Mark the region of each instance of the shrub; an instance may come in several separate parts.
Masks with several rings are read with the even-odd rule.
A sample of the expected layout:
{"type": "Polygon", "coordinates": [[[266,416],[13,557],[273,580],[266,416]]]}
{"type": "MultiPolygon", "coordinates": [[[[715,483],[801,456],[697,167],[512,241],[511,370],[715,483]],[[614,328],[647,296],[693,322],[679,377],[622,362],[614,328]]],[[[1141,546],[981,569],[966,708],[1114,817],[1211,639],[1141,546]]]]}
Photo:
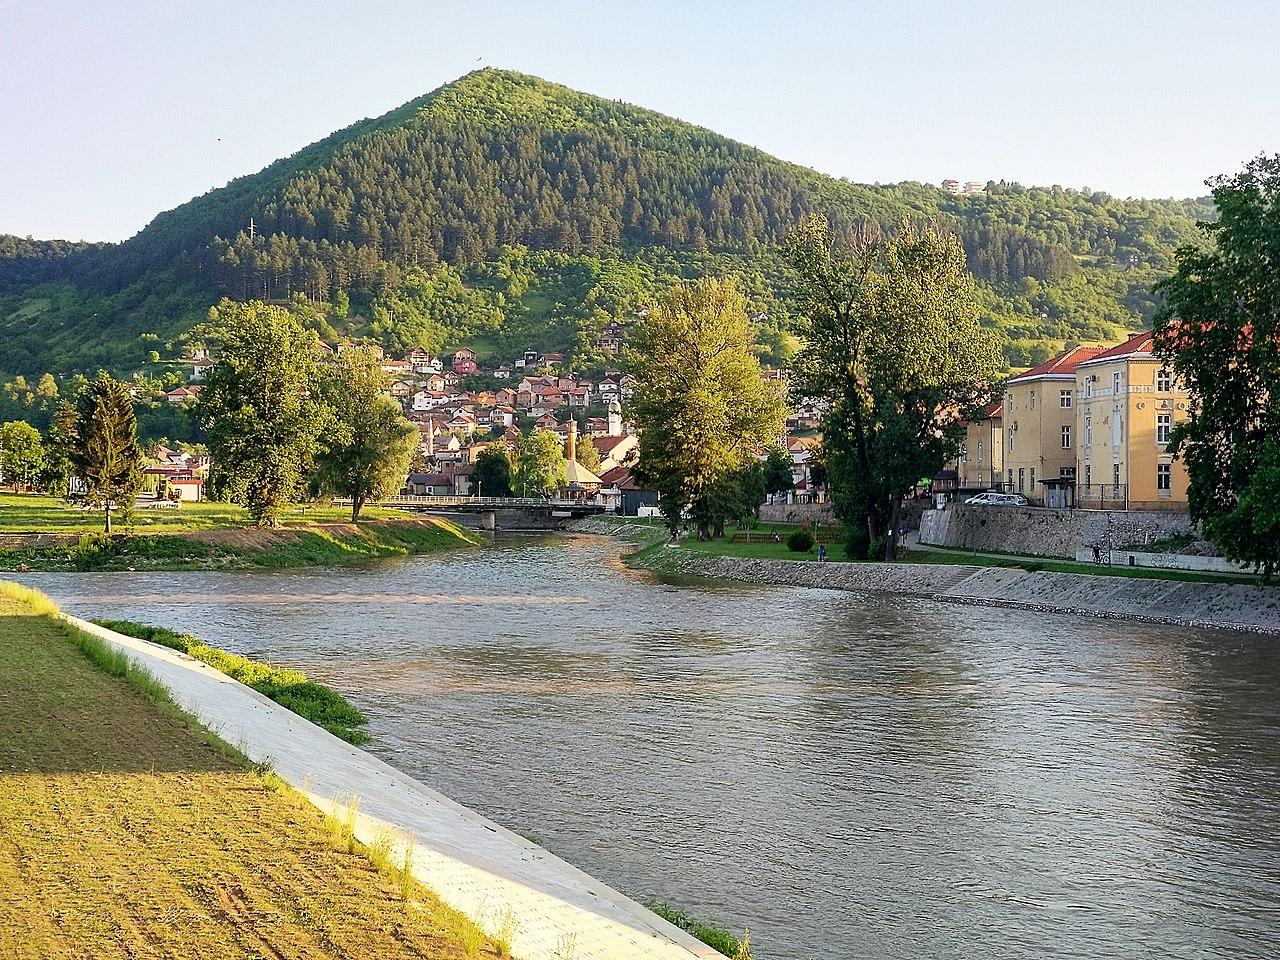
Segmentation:
{"type": "Polygon", "coordinates": [[[855,522],[847,528],[844,546],[847,559],[851,561],[862,561],[867,559],[870,540],[866,527],[855,522]]]}
{"type": "Polygon", "coordinates": [[[789,550],[793,552],[807,552],[813,548],[814,540],[812,533],[808,529],[802,528],[796,530],[789,535],[786,542],[789,550]]]}
{"type": "Polygon", "coordinates": [[[867,550],[866,559],[869,561],[883,561],[885,557],[885,552],[887,544],[887,536],[881,535],[870,542],[867,550]]]}

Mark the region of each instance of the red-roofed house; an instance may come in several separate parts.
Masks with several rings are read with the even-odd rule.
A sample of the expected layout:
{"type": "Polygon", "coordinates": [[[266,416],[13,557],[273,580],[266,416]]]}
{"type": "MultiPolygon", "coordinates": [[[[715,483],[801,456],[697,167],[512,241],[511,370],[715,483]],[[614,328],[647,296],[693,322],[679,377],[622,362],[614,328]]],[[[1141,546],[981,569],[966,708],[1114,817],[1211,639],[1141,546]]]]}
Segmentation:
{"type": "Polygon", "coordinates": [[[1004,401],[1004,434],[1003,461],[1006,489],[1027,497],[1030,502],[1041,505],[1044,499],[1043,481],[1073,480],[1076,469],[1076,424],[1075,395],[1077,366],[1104,352],[1104,347],[1080,347],[1070,349],[1008,380],[1004,401]]]}

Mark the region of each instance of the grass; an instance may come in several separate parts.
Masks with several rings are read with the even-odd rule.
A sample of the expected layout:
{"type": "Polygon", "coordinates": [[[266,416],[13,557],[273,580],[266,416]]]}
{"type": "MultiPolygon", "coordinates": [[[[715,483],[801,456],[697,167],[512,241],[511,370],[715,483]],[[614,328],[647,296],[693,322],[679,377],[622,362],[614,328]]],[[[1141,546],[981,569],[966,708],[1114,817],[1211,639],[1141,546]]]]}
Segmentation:
{"type": "Polygon", "coordinates": [[[126,620],[94,620],[97,624],[111,630],[181,651],[209,665],[350,743],[359,745],[368,741],[367,735],[359,729],[368,719],[335,690],[307,679],[301,671],[279,668],[209,646],[190,635],[126,620]]]}
{"type": "Polygon", "coordinates": [[[915,548],[902,551],[903,562],[970,565],[1014,568],[1027,570],[1100,576],[1187,582],[1222,582],[1227,583],[1258,582],[1257,578],[1247,576],[1155,568],[1099,565],[1032,557],[1020,559],[915,548]]]}
{"type": "MultiPolygon", "coordinates": [[[[104,515],[101,511],[87,511],[51,495],[0,493],[0,534],[28,533],[75,534],[95,534],[103,531],[104,515]]],[[[131,533],[181,533],[242,528],[250,524],[250,517],[243,507],[228,503],[201,502],[183,504],[177,509],[136,509],[127,519],[116,513],[112,520],[121,530],[131,533]]],[[[319,523],[340,523],[350,521],[350,508],[306,504],[293,507],[281,520],[283,527],[309,526],[319,523]]],[[[383,520],[412,518],[414,514],[392,509],[369,507],[362,512],[362,519],[383,520]]]]}
{"type": "Polygon", "coordinates": [[[744,934],[744,938],[740,940],[726,929],[696,919],[686,913],[660,901],[651,900],[644,903],[648,909],[665,920],[685,931],[725,956],[739,960],[750,960],[749,934],[744,934]]]}
{"type": "Polygon", "coordinates": [[[104,643],[63,622],[48,599],[12,585],[0,584],[0,821],[4,826],[0,874],[4,920],[0,927],[0,956],[17,960],[70,960],[84,957],[163,956],[172,960],[373,957],[385,960],[468,960],[499,955],[473,922],[444,905],[429,891],[385,875],[362,845],[334,844],[321,813],[269,772],[255,767],[178,708],[156,681],[104,643]]]}
{"type": "Polygon", "coordinates": [[[225,528],[179,534],[116,535],[84,534],[77,539],[46,545],[0,546],[0,570],[106,571],[220,569],[274,569],[341,564],[424,553],[477,544],[476,538],[448,520],[399,514],[396,518],[324,527],[289,526],[282,529],[225,528]]]}

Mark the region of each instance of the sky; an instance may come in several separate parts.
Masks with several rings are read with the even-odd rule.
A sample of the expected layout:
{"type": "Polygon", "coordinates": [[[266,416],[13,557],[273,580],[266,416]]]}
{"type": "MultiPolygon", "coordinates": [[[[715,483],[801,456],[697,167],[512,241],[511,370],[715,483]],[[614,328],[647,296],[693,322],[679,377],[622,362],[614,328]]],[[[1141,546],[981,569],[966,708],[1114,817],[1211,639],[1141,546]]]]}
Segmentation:
{"type": "Polygon", "coordinates": [[[483,65],[513,69],[680,117],[822,172],[863,182],[999,180],[1100,189],[1121,196],[1201,196],[1205,178],[1234,171],[1258,153],[1280,151],[1280,2],[1147,0],[1030,2],[821,2],[686,0],[487,2],[295,0],[194,2],[0,0],[0,232],[44,238],[121,240],[139,231],[155,214],[261,167],[361,118],[378,115],[483,65]]]}

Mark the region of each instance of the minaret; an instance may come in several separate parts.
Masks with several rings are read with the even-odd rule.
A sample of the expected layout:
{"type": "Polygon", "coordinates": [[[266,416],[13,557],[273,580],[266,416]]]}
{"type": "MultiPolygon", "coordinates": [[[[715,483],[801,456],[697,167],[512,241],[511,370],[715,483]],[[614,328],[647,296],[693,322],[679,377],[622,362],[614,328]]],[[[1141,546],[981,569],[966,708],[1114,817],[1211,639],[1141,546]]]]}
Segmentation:
{"type": "Polygon", "coordinates": [[[617,437],[622,436],[622,416],[621,407],[618,401],[615,399],[610,402],[608,407],[607,420],[607,428],[608,436],[613,437],[617,437]]]}
{"type": "Polygon", "coordinates": [[[426,454],[427,458],[434,458],[435,454],[434,446],[435,444],[435,423],[434,416],[428,419],[427,446],[426,454]]]}
{"type": "Polygon", "coordinates": [[[566,445],[566,459],[571,462],[576,461],[577,433],[577,425],[576,420],[570,419],[568,426],[568,431],[566,445]]]}

